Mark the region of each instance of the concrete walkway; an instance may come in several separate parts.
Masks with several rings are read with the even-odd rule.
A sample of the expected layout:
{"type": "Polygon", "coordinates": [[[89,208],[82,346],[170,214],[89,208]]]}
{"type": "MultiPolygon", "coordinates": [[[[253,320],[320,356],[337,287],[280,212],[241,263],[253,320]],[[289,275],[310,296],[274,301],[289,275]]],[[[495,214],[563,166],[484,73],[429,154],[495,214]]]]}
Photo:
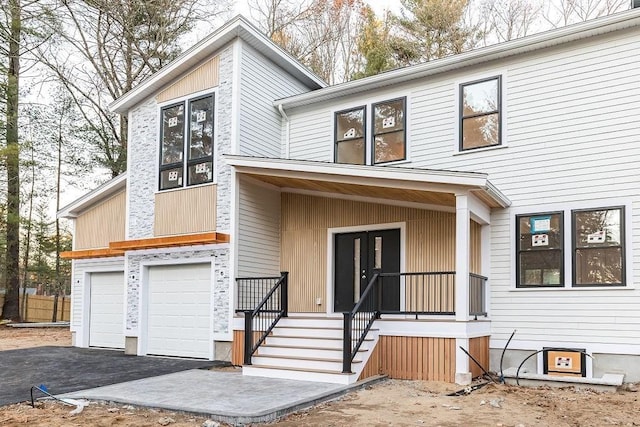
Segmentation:
{"type": "Polygon", "coordinates": [[[140,406],[206,415],[214,420],[234,424],[245,424],[272,421],[292,412],[341,396],[349,390],[380,379],[376,376],[370,380],[347,386],[336,384],[243,376],[241,372],[230,372],[202,370],[190,370],[65,394],[64,397],[81,398],[92,400],[117,402],[140,406]]]}

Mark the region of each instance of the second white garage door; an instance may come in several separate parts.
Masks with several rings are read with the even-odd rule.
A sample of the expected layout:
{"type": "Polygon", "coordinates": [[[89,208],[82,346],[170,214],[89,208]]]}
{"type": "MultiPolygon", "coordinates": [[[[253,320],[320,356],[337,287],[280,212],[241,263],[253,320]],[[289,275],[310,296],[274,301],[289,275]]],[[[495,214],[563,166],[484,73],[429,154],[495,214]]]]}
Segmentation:
{"type": "Polygon", "coordinates": [[[102,273],[92,273],[90,277],[89,345],[93,347],[124,348],[125,343],[124,334],[124,276],[123,272],[106,272],[102,273]]]}
{"type": "Polygon", "coordinates": [[[209,358],[212,346],[211,335],[211,264],[188,264],[186,265],[159,266],[149,267],[148,284],[148,312],[146,350],[146,354],[200,358],[209,358]]]}

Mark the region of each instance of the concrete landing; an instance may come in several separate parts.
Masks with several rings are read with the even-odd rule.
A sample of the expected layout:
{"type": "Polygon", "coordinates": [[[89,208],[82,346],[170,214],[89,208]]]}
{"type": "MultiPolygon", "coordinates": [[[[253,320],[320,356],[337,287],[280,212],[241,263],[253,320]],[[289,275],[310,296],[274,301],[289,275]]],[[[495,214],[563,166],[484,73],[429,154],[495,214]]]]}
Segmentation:
{"type": "Polygon", "coordinates": [[[243,376],[241,372],[230,372],[202,370],[190,370],[181,372],[91,389],[66,394],[62,397],[81,398],[92,400],[124,403],[138,406],[156,408],[204,415],[216,421],[234,424],[245,424],[273,421],[285,415],[343,395],[350,390],[378,380],[383,377],[374,377],[368,380],[348,386],[326,383],[243,376]]]}
{"type": "Polygon", "coordinates": [[[562,387],[572,387],[607,392],[615,392],[622,384],[624,379],[624,375],[616,374],[606,374],[601,378],[593,378],[562,376],[556,376],[526,372],[520,371],[518,380],[516,380],[517,368],[510,368],[504,371],[505,383],[515,385],[518,381],[521,386],[535,387],[539,386],[562,387]]]}

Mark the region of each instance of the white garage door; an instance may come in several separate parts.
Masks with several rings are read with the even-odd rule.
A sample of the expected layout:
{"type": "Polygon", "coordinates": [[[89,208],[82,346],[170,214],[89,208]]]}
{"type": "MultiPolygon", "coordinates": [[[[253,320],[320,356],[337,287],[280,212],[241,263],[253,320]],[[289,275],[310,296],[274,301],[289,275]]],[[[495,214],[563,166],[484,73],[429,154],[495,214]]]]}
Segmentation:
{"type": "Polygon", "coordinates": [[[110,272],[106,273],[92,273],[90,279],[90,312],[89,335],[89,345],[95,347],[124,348],[125,341],[124,336],[124,276],[123,272],[110,272]]]}
{"type": "Polygon", "coordinates": [[[211,269],[210,264],[187,264],[189,265],[157,266],[149,267],[147,341],[147,354],[201,358],[209,358],[212,345],[210,328],[211,312],[211,269]]]}

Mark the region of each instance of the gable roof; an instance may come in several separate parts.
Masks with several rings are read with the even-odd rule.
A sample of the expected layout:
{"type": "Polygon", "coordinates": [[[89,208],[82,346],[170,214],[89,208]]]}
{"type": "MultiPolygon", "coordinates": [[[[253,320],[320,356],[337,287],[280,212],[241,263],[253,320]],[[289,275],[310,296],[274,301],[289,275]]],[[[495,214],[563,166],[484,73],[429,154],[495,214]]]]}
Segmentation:
{"type": "Polygon", "coordinates": [[[640,8],[626,11],[513,40],[477,49],[416,65],[397,69],[385,72],[369,77],[340,84],[274,101],[273,105],[277,107],[292,108],[347,96],[366,91],[380,88],[484,63],[508,57],[604,34],[632,27],[640,26],[640,8]]]}
{"type": "Polygon", "coordinates": [[[105,200],[117,193],[124,190],[126,186],[126,180],[127,174],[124,173],[108,181],[97,188],[85,194],[59,210],[56,215],[59,218],[75,218],[84,211],[93,206],[101,201],[105,200]]]}
{"type": "Polygon", "coordinates": [[[326,87],[326,83],[263,34],[242,15],[238,15],[234,18],[188,49],[173,61],[139,84],[133,89],[111,103],[108,108],[114,112],[123,113],[136,104],[155,93],[178,77],[199,64],[229,43],[239,37],[251,46],[264,54],[271,60],[312,89],[326,87]]]}

